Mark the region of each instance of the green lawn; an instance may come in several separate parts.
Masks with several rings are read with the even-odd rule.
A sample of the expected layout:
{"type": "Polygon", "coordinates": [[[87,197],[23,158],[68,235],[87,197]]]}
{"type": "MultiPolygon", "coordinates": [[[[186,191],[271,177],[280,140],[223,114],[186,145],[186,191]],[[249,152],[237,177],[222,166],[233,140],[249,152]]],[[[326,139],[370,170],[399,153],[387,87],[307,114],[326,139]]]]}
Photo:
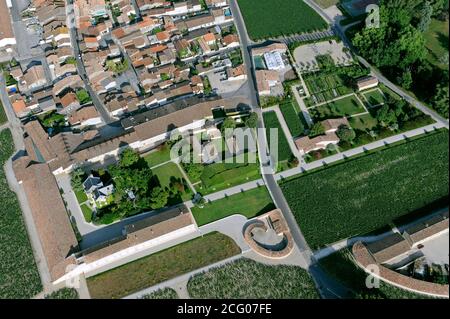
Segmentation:
{"type": "Polygon", "coordinates": [[[380,83],[379,87],[386,97],[390,96],[392,98],[395,100],[402,100],[402,97],[400,96],[396,93],[386,86],[384,84],[380,83]]]}
{"type": "Polygon", "coordinates": [[[195,275],[189,281],[187,286],[190,297],[196,299],[320,299],[313,280],[307,271],[297,266],[278,265],[274,266],[264,264],[245,258],[243,258],[217,268],[212,269],[207,272],[195,275]]]}
{"type": "Polygon", "coordinates": [[[88,198],[86,194],[83,190],[79,190],[81,191],[74,191],[77,199],[80,204],[85,202],[89,199],[88,198]]]}
{"type": "Polygon", "coordinates": [[[287,163],[293,155],[290,148],[289,144],[285,135],[278,120],[276,113],[272,111],[263,113],[263,117],[266,128],[266,134],[269,145],[271,148],[270,137],[270,129],[274,128],[278,130],[278,169],[283,170],[288,168],[287,163]]]}
{"type": "Polygon", "coordinates": [[[385,102],[385,96],[377,89],[370,91],[363,93],[362,93],[370,105],[372,107],[377,106],[385,102]]]}
{"type": "Polygon", "coordinates": [[[22,215],[21,209],[15,193],[10,190],[3,168],[8,158],[14,154],[14,146],[12,136],[9,129],[5,129],[0,132],[0,201],[1,205],[0,222],[0,299],[27,299],[31,298],[42,291],[42,285],[25,224],[22,215]]]}
{"type": "Polygon", "coordinates": [[[448,130],[442,130],[399,145],[388,147],[376,152],[340,163],[311,173],[307,173],[281,183],[282,190],[310,247],[317,248],[350,237],[370,232],[386,225],[398,218],[448,196],[449,182],[448,130]]]}
{"type": "Polygon", "coordinates": [[[352,254],[349,249],[344,249],[319,260],[319,265],[330,275],[346,287],[352,290],[352,298],[363,299],[426,299],[426,296],[413,293],[382,282],[380,282],[380,289],[368,289],[365,283],[366,281],[367,275],[355,262],[352,254]]]}
{"type": "Polygon", "coordinates": [[[328,25],[314,10],[301,0],[259,0],[256,6],[254,0],[237,0],[244,19],[249,36],[252,40],[256,40],[284,35],[296,34],[300,33],[326,29],[328,25]]]}
{"type": "Polygon", "coordinates": [[[168,145],[167,144],[163,144],[163,145],[157,148],[157,150],[153,151],[144,157],[144,158],[147,162],[150,168],[160,164],[170,161],[170,149],[168,145]]]}
{"type": "Polygon", "coordinates": [[[80,207],[81,209],[86,222],[90,223],[92,220],[92,211],[86,204],[82,204],[80,207]]]}
{"type": "Polygon", "coordinates": [[[267,190],[264,186],[263,186],[243,192],[218,200],[208,203],[203,208],[195,207],[191,209],[198,226],[201,226],[226,217],[236,214],[241,214],[248,218],[252,218],[274,209],[276,209],[267,190]]]}
{"type": "Polygon", "coordinates": [[[294,106],[294,104],[291,100],[287,102],[282,104],[281,103],[279,107],[288,126],[291,134],[293,137],[297,137],[303,134],[305,129],[300,117],[294,106]]]}
{"type": "Polygon", "coordinates": [[[363,131],[370,130],[377,127],[378,123],[377,119],[375,118],[370,114],[365,114],[361,115],[349,118],[349,122],[351,127],[356,130],[360,130],[363,131]]]}
{"type": "Polygon", "coordinates": [[[201,177],[201,183],[196,185],[197,191],[205,195],[235,186],[260,178],[260,174],[257,154],[255,154],[256,163],[248,163],[248,153],[238,155],[234,159],[234,163],[215,163],[207,165],[205,167],[201,177]]]}
{"type": "Polygon", "coordinates": [[[79,89],[81,90],[76,91],[76,96],[81,105],[85,104],[92,101],[92,100],[88,92],[84,89],[79,89]]]}
{"type": "Polygon", "coordinates": [[[448,69],[448,64],[443,63],[439,60],[447,54],[448,55],[449,47],[448,49],[449,33],[449,20],[444,21],[440,21],[436,19],[433,19],[428,30],[424,34],[426,42],[426,46],[428,50],[428,54],[427,59],[433,64],[443,69],[448,69]]]}
{"type": "Polygon", "coordinates": [[[87,279],[87,284],[91,297],[95,299],[115,299],[120,298],[178,276],[241,253],[240,249],[232,239],[218,232],[214,232],[180,244],[137,260],[87,279]]]}
{"type": "Polygon", "coordinates": [[[152,169],[153,174],[157,176],[160,183],[162,187],[166,187],[170,188],[170,186],[173,182],[177,181],[181,182],[184,186],[184,191],[182,195],[182,201],[191,200],[192,192],[182,174],[178,166],[172,162],[166,164],[165,164],[156,168],[152,169]]]}
{"type": "Polygon", "coordinates": [[[366,112],[366,110],[356,97],[357,96],[350,96],[310,109],[309,109],[311,116],[317,121],[324,120],[328,118],[347,116],[349,116],[366,112]]]}

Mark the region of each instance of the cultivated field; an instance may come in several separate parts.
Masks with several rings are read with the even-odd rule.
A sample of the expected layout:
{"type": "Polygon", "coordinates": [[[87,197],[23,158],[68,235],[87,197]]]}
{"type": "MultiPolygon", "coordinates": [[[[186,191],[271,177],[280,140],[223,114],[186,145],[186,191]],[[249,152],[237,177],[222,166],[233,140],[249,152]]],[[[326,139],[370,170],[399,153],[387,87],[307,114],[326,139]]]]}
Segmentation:
{"type": "Polygon", "coordinates": [[[292,210],[310,246],[317,248],[350,237],[366,233],[384,226],[399,217],[419,209],[433,202],[448,196],[449,182],[448,131],[443,130],[403,144],[392,146],[371,154],[342,162],[336,165],[280,183],[281,187],[292,210]]]}
{"type": "Polygon", "coordinates": [[[240,249],[232,239],[218,232],[214,232],[206,235],[178,245],[137,260],[87,279],[87,284],[91,297],[101,299],[120,298],[183,274],[233,256],[241,253],[240,249]]]}
{"type": "Polygon", "coordinates": [[[259,40],[267,38],[273,38],[285,35],[289,35],[326,29],[328,25],[314,10],[301,0],[259,0],[256,2],[253,0],[237,0],[245,22],[248,33],[252,40],[259,40]]]}
{"type": "Polygon", "coordinates": [[[62,288],[49,294],[45,296],[45,299],[79,299],[79,295],[76,289],[72,288],[62,288]]]}
{"type": "Polygon", "coordinates": [[[314,282],[310,276],[304,269],[294,266],[271,266],[259,263],[249,259],[240,259],[224,266],[213,269],[205,273],[195,275],[188,283],[188,291],[191,298],[204,299],[210,298],[217,299],[318,299],[319,295],[315,288],[314,282]]]}
{"type": "Polygon", "coordinates": [[[11,134],[9,130],[4,130],[0,132],[0,199],[1,206],[0,215],[0,232],[1,236],[0,245],[0,299],[25,298],[30,298],[38,293],[42,290],[41,282],[24,222],[22,217],[22,213],[16,196],[9,188],[3,168],[6,161],[14,153],[14,147],[11,134]]]}
{"type": "Polygon", "coordinates": [[[160,289],[149,294],[142,296],[142,299],[179,299],[178,295],[176,291],[170,288],[163,288],[165,289],[160,289]]]}

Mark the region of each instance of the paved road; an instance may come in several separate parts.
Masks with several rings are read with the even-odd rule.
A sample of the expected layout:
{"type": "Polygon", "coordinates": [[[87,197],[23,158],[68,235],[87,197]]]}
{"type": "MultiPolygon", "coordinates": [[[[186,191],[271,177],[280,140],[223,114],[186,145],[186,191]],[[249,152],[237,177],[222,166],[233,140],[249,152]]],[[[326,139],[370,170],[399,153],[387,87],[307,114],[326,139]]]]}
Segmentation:
{"type": "MultiPolygon", "coordinates": [[[[82,59],[80,50],[79,46],[77,30],[75,25],[71,25],[69,29],[70,31],[71,42],[74,53],[77,63],[77,69],[78,73],[81,77],[96,109],[99,113],[105,123],[109,124],[113,122],[117,121],[117,119],[113,118],[107,110],[95,91],[92,88],[88,79],[85,67],[82,59]]],[[[66,5],[66,14],[74,19],[73,0],[67,0],[66,5]]]]}
{"type": "Polygon", "coordinates": [[[268,156],[267,138],[265,136],[265,131],[261,108],[258,107],[258,102],[251,56],[249,51],[251,42],[246,31],[246,29],[236,1],[230,1],[230,7],[235,19],[236,25],[241,42],[244,61],[247,68],[249,83],[253,91],[252,102],[253,109],[258,115],[258,128],[261,132],[258,136],[258,147],[263,178],[271,196],[276,206],[281,210],[290,229],[295,242],[301,253],[300,257],[309,269],[322,296],[326,298],[337,298],[344,295],[345,288],[326,275],[315,263],[312,252],[307,243],[274,176],[275,171],[273,166],[276,162],[268,156]]]}
{"type": "Polygon", "coordinates": [[[142,20],[142,16],[138,5],[137,4],[136,0],[131,0],[131,3],[135,11],[136,15],[136,20],[138,21],[142,20]]]}
{"type": "Polygon", "coordinates": [[[299,161],[300,162],[304,161],[294,142],[294,139],[291,133],[283,115],[278,105],[275,106],[266,108],[262,111],[264,112],[262,113],[274,111],[277,116],[278,120],[287,139],[292,153],[296,156],[299,161]]]}
{"type": "Polygon", "coordinates": [[[70,180],[70,176],[66,174],[60,174],[56,176],[57,181],[59,186],[63,191],[62,197],[64,198],[67,204],[67,208],[75,219],[77,226],[78,230],[82,237],[89,233],[97,230],[102,228],[86,222],[79,204],[77,200],[76,196],[72,189],[70,180]]]}
{"type": "MultiPolygon", "coordinates": [[[[258,105],[258,95],[255,84],[252,59],[250,55],[251,45],[252,41],[249,39],[244,22],[236,1],[230,1],[230,7],[233,14],[240,39],[243,53],[244,62],[247,68],[247,72],[250,85],[253,90],[252,106],[254,111],[258,114],[258,128],[260,131],[258,138],[258,145],[261,167],[263,174],[263,178],[276,206],[281,209],[300,251],[304,252],[310,252],[309,247],[304,239],[292,213],[274,177],[274,166],[276,163],[270,158],[267,143],[267,139],[264,135],[265,128],[261,109],[258,105]]],[[[305,258],[310,259],[307,253],[305,258]]]]}
{"type": "MultiPolygon", "coordinates": [[[[313,121],[311,116],[309,112],[308,111],[307,107],[305,104],[303,99],[301,98],[299,93],[297,89],[295,88],[292,90],[295,97],[300,108],[302,114],[308,126],[311,127],[314,125],[314,121],[313,121]]],[[[306,88],[306,84],[302,87],[306,88]]]]}

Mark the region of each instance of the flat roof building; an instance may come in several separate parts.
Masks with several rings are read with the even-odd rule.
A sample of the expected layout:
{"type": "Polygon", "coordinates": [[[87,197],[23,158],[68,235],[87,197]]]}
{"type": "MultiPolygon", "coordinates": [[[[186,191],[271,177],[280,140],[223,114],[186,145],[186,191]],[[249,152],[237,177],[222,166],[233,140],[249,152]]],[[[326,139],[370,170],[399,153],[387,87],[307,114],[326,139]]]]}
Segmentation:
{"type": "Polygon", "coordinates": [[[268,52],[264,53],[264,59],[266,63],[267,68],[270,70],[277,70],[284,69],[285,67],[281,53],[277,51],[272,51],[274,52],[268,52]]]}

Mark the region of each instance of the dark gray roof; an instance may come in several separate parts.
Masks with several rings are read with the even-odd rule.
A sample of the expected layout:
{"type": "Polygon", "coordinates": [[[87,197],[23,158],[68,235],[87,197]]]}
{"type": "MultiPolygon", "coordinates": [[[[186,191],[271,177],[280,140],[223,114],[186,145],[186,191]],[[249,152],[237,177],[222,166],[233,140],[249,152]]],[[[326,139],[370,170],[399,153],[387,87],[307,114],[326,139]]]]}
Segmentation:
{"type": "Polygon", "coordinates": [[[101,179],[99,177],[89,176],[83,183],[83,185],[84,189],[88,191],[89,190],[93,187],[99,185],[101,183],[101,179]]]}

